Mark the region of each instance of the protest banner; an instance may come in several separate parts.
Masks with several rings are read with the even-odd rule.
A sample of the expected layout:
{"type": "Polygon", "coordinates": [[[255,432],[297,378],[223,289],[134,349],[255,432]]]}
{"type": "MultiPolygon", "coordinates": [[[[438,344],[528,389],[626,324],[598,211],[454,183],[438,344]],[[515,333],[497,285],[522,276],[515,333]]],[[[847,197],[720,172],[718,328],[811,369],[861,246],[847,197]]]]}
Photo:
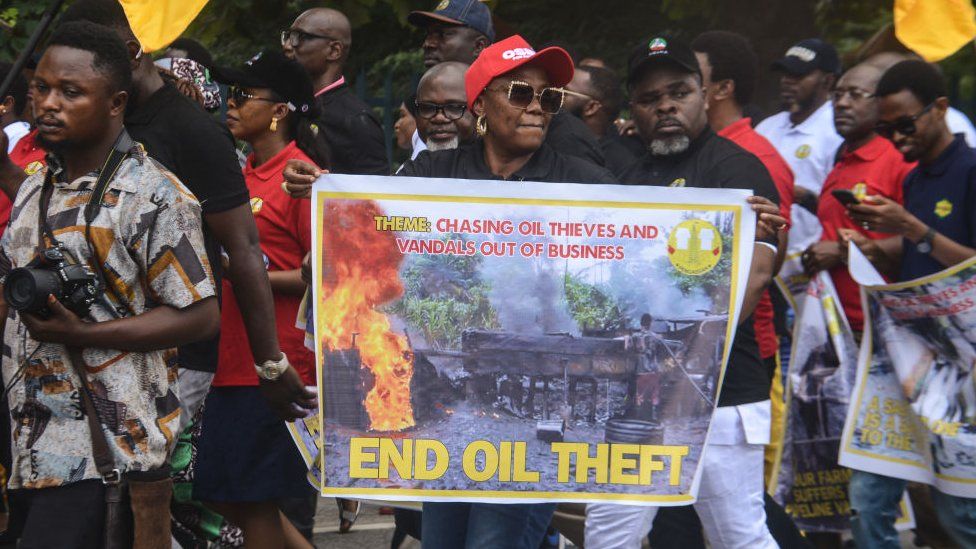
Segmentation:
{"type": "Polygon", "coordinates": [[[863,335],[853,402],[847,417],[841,445],[840,463],[850,468],[932,485],[944,493],[967,498],[976,498],[976,386],[973,367],[976,360],[976,258],[927,277],[895,284],[887,284],[860,251],[852,245],[849,252],[850,275],[861,285],[866,330],[863,335]]]}
{"type": "Polygon", "coordinates": [[[514,502],[549,501],[613,501],[663,505],[694,502],[700,473],[701,454],[739,312],[751,260],[755,219],[742,190],[684,189],[543,183],[324,175],[313,189],[314,320],[322,435],[322,495],[379,499],[514,502]]]}
{"type": "Polygon", "coordinates": [[[781,453],[777,469],[774,498],[783,505],[801,530],[814,532],[841,531],[849,528],[849,505],[847,489],[850,472],[836,464],[840,439],[854,381],[857,350],[855,341],[829,274],[821,271],[812,277],[804,294],[796,297],[801,304],[794,324],[792,366],[788,373],[786,400],[787,418],[781,453]]]}

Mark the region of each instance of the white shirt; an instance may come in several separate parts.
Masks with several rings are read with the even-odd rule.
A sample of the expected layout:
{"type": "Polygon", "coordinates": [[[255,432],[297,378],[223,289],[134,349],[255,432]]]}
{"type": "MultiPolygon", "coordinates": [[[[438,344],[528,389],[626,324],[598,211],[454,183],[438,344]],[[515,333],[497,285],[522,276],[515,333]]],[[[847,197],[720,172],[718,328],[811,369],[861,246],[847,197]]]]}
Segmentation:
{"type": "Polygon", "coordinates": [[[711,422],[707,444],[731,445],[746,444],[766,445],[770,443],[771,421],[771,399],[747,404],[735,406],[724,406],[716,407],[711,422]]]}
{"type": "Polygon", "coordinates": [[[946,122],[948,127],[953,134],[963,133],[966,141],[970,148],[976,148],[976,129],[966,115],[960,111],[950,106],[946,114],[946,122]]]}
{"type": "MultiPolygon", "coordinates": [[[[756,127],[756,131],[768,139],[791,168],[794,175],[795,184],[804,187],[819,196],[824,182],[834,165],[835,155],[843,140],[834,127],[832,104],[828,101],[801,123],[794,125],[790,120],[788,112],[784,111],[776,114],[764,120],[756,127]]],[[[819,239],[822,228],[815,215],[794,204],[791,214],[793,218],[789,238],[789,251],[803,248],[819,239]]]]}
{"type": "Polygon", "coordinates": [[[427,149],[425,142],[421,139],[417,130],[415,130],[411,138],[412,149],[411,160],[416,159],[419,154],[423,151],[427,149]]]}
{"type": "Polygon", "coordinates": [[[7,137],[8,141],[7,153],[12,152],[19,140],[30,132],[30,125],[26,122],[18,121],[5,126],[3,130],[7,137]]]}

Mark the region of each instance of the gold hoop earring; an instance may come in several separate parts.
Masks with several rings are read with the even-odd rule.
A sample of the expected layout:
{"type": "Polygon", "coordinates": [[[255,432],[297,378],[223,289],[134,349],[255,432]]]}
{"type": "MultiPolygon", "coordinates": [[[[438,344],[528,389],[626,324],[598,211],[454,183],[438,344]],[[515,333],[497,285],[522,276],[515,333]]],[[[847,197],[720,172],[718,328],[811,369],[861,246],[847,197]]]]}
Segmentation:
{"type": "Polygon", "coordinates": [[[272,118],[272,120],[269,128],[271,132],[276,132],[277,130],[277,125],[278,121],[276,118],[272,118]]]}
{"type": "Polygon", "coordinates": [[[485,115],[481,113],[478,117],[476,121],[476,131],[479,136],[483,137],[488,133],[487,121],[485,115]]]}

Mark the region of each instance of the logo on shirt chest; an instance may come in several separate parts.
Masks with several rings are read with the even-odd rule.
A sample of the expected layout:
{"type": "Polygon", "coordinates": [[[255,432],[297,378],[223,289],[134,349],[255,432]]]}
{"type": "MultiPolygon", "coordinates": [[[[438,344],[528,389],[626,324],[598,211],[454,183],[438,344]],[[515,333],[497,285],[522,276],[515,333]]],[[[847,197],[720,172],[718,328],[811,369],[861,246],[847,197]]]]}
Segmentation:
{"type": "Polygon", "coordinates": [[[951,214],[953,209],[953,205],[948,199],[943,199],[936,203],[934,211],[935,215],[941,219],[945,218],[951,214]]]}
{"type": "Polygon", "coordinates": [[[264,202],[260,197],[252,197],[250,200],[250,204],[253,215],[257,215],[263,208],[264,202]]]}
{"type": "Polygon", "coordinates": [[[669,186],[672,187],[684,187],[686,186],[686,182],[685,178],[677,178],[671,182],[669,186]]]}
{"type": "Polygon", "coordinates": [[[801,159],[805,159],[810,156],[812,150],[810,145],[804,144],[798,147],[794,153],[797,158],[801,159]]]}
{"type": "Polygon", "coordinates": [[[42,169],[44,165],[41,161],[35,161],[28,164],[24,170],[27,175],[32,175],[42,169]]]}
{"type": "Polygon", "coordinates": [[[721,235],[714,225],[707,221],[700,219],[690,219],[681,222],[672,230],[668,237],[667,247],[668,257],[675,269],[684,274],[696,276],[705,274],[714,268],[721,258],[722,246],[721,235]]]}
{"type": "Polygon", "coordinates": [[[854,185],[851,190],[854,195],[859,201],[863,201],[868,194],[868,188],[865,182],[859,182],[854,185]]]}

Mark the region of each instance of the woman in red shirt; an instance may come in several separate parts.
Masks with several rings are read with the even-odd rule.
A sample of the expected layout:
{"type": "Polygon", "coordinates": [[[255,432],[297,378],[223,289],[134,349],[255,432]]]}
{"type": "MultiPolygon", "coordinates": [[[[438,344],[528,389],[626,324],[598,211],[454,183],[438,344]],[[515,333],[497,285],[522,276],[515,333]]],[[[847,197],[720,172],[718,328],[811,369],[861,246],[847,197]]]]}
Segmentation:
{"type": "MultiPolygon", "coordinates": [[[[233,85],[228,102],[227,125],[236,139],[249,143],[251,150],[243,170],[275,301],[276,324],[280,346],[307,386],[315,386],[314,354],[304,346],[304,332],[294,325],[306,286],[300,275],[301,261],[311,247],[311,206],[308,200],[293,199],[282,190],[282,172],[288,160],[299,159],[326,167],[326,155],[309,122],[313,109],[313,87],[301,65],[276,51],[265,51],[252,58],[239,70],[215,70],[217,80],[233,85]]],[[[279,512],[278,501],[310,497],[315,492],[306,479],[307,469],[284,424],[272,411],[259,392],[257,374],[241,315],[232,290],[233,280],[223,279],[221,331],[218,369],[204,408],[194,484],[194,498],[208,503],[243,530],[246,545],[258,547],[312,547],[279,512]]]]}

